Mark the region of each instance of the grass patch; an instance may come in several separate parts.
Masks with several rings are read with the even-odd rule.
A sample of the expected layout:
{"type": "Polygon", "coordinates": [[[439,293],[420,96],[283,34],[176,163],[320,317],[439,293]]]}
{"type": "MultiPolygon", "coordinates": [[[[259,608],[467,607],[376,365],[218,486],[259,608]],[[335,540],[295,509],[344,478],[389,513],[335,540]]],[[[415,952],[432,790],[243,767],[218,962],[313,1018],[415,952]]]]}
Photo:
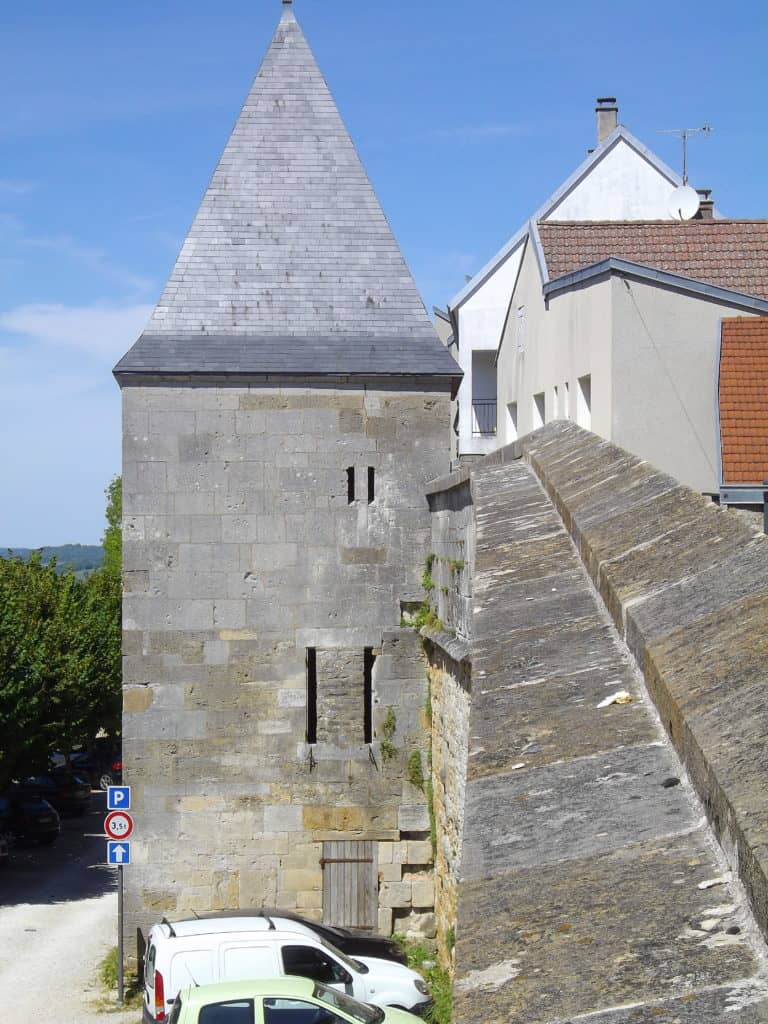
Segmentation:
{"type": "Polygon", "coordinates": [[[139,984],[138,975],[133,971],[124,970],[124,1007],[120,1007],[117,1002],[118,968],[118,949],[115,945],[107,953],[99,964],[97,969],[98,977],[104,992],[98,1003],[97,1008],[102,1012],[116,1011],[126,1009],[142,1009],[142,990],[139,984]]]}
{"type": "Polygon", "coordinates": [[[452,1006],[452,981],[449,973],[436,962],[435,954],[423,944],[406,940],[400,936],[394,937],[408,957],[408,965],[423,976],[429,987],[435,1004],[425,1018],[428,1024],[451,1024],[452,1006]]]}

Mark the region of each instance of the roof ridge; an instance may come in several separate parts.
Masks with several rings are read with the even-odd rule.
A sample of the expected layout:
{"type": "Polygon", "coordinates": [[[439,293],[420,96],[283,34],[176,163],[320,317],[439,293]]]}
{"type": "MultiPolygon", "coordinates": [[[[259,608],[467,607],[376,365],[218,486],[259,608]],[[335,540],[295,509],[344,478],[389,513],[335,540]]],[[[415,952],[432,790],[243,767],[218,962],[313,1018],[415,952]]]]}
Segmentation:
{"type": "Polygon", "coordinates": [[[629,227],[656,226],[660,225],[667,226],[675,225],[679,227],[687,225],[724,226],[735,224],[747,224],[768,225],[768,218],[724,218],[710,219],[704,218],[684,220],[679,220],[675,218],[658,218],[660,219],[640,220],[635,219],[619,220],[575,220],[561,221],[550,219],[536,221],[538,225],[558,227],[597,226],[606,227],[629,227]]]}

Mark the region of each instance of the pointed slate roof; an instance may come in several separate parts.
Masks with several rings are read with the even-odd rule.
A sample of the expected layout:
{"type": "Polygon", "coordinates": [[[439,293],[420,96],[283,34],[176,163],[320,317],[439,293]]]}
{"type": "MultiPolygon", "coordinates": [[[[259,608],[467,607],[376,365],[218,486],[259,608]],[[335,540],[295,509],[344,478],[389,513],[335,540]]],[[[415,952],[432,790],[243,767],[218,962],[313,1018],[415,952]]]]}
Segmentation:
{"type": "Polygon", "coordinates": [[[271,44],[236,123],[161,298],[143,334],[114,370],[118,380],[129,374],[428,374],[459,378],[461,371],[440,343],[372,187],[291,7],[287,3],[271,44]]]}

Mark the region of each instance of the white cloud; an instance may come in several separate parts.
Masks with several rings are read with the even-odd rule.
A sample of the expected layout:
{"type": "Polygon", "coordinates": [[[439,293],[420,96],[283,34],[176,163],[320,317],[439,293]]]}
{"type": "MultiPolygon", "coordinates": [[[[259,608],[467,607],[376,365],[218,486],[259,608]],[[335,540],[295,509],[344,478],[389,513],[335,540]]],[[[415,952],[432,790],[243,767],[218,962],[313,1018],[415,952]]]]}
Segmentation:
{"type": "Polygon", "coordinates": [[[141,332],[152,311],[153,306],[145,304],[120,305],[96,304],[88,306],[70,307],[60,304],[32,304],[20,306],[0,314],[0,330],[22,337],[40,345],[68,348],[90,353],[94,356],[116,359],[125,353],[141,332]]]}
{"type": "Polygon", "coordinates": [[[18,180],[0,178],[0,195],[22,195],[27,194],[35,190],[37,186],[33,182],[18,180]]]}
{"type": "Polygon", "coordinates": [[[436,128],[427,133],[431,139],[464,142],[471,142],[489,140],[514,136],[524,136],[530,134],[531,130],[530,125],[526,123],[510,122],[488,122],[484,123],[456,125],[445,128],[436,128]]]}
{"type": "Polygon", "coordinates": [[[80,307],[48,304],[20,306],[0,314],[0,546],[36,546],[70,542],[97,543],[104,526],[104,489],[120,465],[120,391],[110,372],[113,364],[131,345],[146,324],[151,306],[101,303],[80,307]]]}
{"type": "Polygon", "coordinates": [[[100,274],[106,279],[126,290],[141,294],[152,290],[153,286],[152,280],[113,264],[101,250],[84,246],[67,235],[48,237],[24,237],[21,243],[27,247],[57,252],[100,274]]]}

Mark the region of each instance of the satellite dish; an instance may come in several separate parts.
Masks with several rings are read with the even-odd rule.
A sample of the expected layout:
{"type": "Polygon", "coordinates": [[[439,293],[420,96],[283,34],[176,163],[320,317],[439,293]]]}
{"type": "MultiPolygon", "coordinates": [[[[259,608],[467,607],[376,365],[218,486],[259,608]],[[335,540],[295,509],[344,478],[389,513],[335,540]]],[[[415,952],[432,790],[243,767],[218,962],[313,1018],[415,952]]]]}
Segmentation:
{"type": "Polygon", "coordinates": [[[676,188],[671,195],[668,201],[668,212],[673,219],[680,220],[689,220],[695,216],[699,209],[700,203],[700,198],[695,189],[688,185],[683,185],[676,188]]]}

